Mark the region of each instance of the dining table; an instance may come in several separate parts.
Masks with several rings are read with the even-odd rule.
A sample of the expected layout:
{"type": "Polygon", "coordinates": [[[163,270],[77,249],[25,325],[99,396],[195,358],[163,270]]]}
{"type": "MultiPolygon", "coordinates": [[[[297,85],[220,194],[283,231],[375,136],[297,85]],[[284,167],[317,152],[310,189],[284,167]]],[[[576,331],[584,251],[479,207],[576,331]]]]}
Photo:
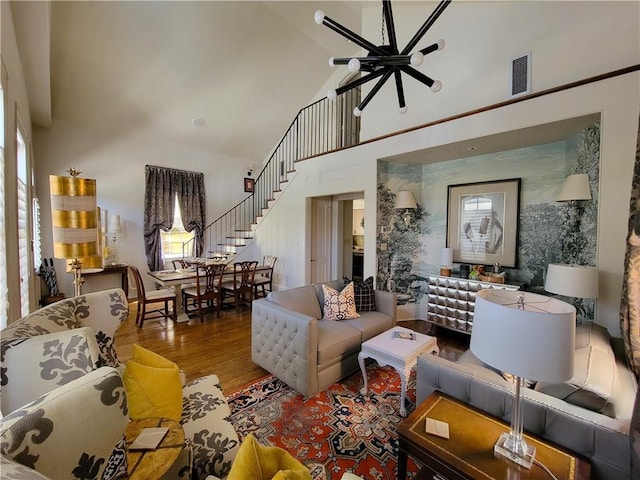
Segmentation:
{"type": "MultiPolygon", "coordinates": [[[[163,287],[171,287],[174,291],[176,295],[175,307],[176,309],[176,321],[180,323],[189,321],[189,315],[185,312],[182,300],[182,286],[186,284],[192,284],[196,282],[197,277],[196,266],[193,265],[186,268],[154,271],[148,273],[154,280],[158,284],[163,287]]],[[[234,267],[233,263],[229,263],[222,260],[212,260],[206,263],[221,263],[226,265],[223,281],[229,279],[233,279],[234,267]]],[[[261,272],[270,270],[271,267],[258,265],[256,268],[256,274],[261,272]]]]}

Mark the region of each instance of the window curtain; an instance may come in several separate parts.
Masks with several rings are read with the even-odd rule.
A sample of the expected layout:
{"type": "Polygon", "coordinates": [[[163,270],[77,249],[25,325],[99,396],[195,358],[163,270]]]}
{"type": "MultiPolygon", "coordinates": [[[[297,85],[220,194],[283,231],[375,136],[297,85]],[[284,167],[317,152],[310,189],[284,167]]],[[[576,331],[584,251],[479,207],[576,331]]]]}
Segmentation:
{"type": "Polygon", "coordinates": [[[622,334],[625,345],[625,349],[629,363],[637,378],[640,378],[640,122],[639,120],[638,135],[638,141],[636,149],[635,163],[632,181],[630,201],[629,229],[627,239],[620,317],[622,334]]]}
{"type": "Polygon", "coordinates": [[[195,246],[194,253],[196,257],[201,257],[204,249],[204,235],[205,221],[206,203],[204,183],[204,176],[202,173],[190,172],[179,172],[181,173],[176,180],[177,186],[178,203],[180,208],[181,216],[185,230],[189,232],[194,232],[195,246]]]}
{"type": "Polygon", "coordinates": [[[201,256],[204,246],[204,230],[206,205],[203,174],[199,173],[146,165],[145,171],[144,235],[146,259],[150,272],[164,269],[160,231],[169,231],[173,224],[175,198],[177,194],[184,227],[189,232],[195,230],[195,256],[201,256]]]}

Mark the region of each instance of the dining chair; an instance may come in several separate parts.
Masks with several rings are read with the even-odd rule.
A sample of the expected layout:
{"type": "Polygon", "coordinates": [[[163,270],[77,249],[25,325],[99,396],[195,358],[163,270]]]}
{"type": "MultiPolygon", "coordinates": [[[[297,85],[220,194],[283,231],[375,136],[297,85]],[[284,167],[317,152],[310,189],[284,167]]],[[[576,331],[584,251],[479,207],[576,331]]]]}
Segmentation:
{"type": "Polygon", "coordinates": [[[183,259],[175,259],[171,260],[174,270],[176,270],[188,268],[189,265],[187,261],[183,259]]]}
{"type": "Polygon", "coordinates": [[[143,324],[145,320],[164,317],[166,319],[170,318],[175,321],[177,319],[176,300],[176,294],[171,290],[165,288],[154,290],[146,291],[139,270],[134,266],[129,265],[129,268],[136,284],[138,306],[136,318],[136,325],[142,328],[143,324]],[[146,307],[160,303],[164,304],[164,309],[158,308],[148,311],[146,307]],[[173,303],[170,311],[169,307],[169,303],[173,303]]]}
{"type": "Polygon", "coordinates": [[[239,310],[241,302],[250,305],[253,299],[255,273],[258,261],[242,261],[233,263],[233,281],[225,281],[221,284],[224,298],[233,296],[237,311],[239,310]]]}
{"type": "Polygon", "coordinates": [[[266,296],[267,292],[272,292],[273,273],[277,257],[270,255],[263,256],[263,267],[268,267],[268,269],[262,269],[256,273],[254,280],[254,294],[256,298],[259,296],[259,289],[260,287],[262,296],[266,296]]]}
{"type": "Polygon", "coordinates": [[[222,264],[206,264],[196,266],[196,282],[195,287],[185,288],[182,292],[185,299],[184,306],[186,314],[189,314],[188,305],[190,298],[193,302],[193,306],[197,306],[198,313],[201,320],[204,321],[204,312],[203,303],[206,303],[207,308],[215,306],[217,317],[220,318],[222,305],[222,293],[221,284],[226,265],[222,264]]]}

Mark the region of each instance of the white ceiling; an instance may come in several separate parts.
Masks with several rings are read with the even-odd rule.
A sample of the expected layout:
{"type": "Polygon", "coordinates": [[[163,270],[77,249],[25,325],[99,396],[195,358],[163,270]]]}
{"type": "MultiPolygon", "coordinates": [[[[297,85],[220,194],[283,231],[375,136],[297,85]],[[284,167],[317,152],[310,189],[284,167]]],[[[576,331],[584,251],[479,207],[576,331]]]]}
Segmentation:
{"type": "Polygon", "coordinates": [[[354,46],[326,27],[315,24],[313,16],[318,8],[345,26],[360,32],[362,6],[378,6],[381,2],[345,1],[141,1],[68,1],[49,2],[12,2],[12,11],[31,104],[32,120],[35,126],[50,127],[52,119],[73,122],[87,127],[110,131],[115,135],[132,134],[239,158],[262,161],[276,144],[300,109],[309,104],[333,72],[327,58],[354,53],[354,46]],[[204,119],[204,126],[194,127],[194,119],[204,119]]]}

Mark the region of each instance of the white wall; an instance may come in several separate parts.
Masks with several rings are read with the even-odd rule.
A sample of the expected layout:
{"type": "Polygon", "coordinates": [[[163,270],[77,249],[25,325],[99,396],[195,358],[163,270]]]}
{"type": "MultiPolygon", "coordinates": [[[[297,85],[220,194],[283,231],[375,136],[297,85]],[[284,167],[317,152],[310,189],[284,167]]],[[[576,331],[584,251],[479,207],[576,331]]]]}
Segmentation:
{"type": "MultiPolygon", "coordinates": [[[[37,182],[42,212],[43,254],[45,258],[52,256],[51,220],[49,190],[49,174],[67,175],[66,170],[70,165],[80,169],[83,177],[97,179],[97,195],[98,205],[110,214],[120,214],[124,232],[118,236],[118,262],[137,266],[142,273],[148,271],[143,242],[143,222],[145,175],[145,164],[200,172],[204,173],[207,199],[207,223],[211,222],[231,208],[245,197],[243,181],[251,161],[231,158],[168,143],[161,143],[132,135],[128,136],[115,136],[106,131],[98,132],[81,125],[55,121],[51,129],[35,129],[35,156],[37,160],[37,182]]],[[[63,260],[56,260],[56,268],[62,291],[68,296],[73,294],[73,275],[64,273],[65,265],[63,260]]],[[[105,286],[104,279],[90,278],[82,292],[88,292],[105,286]]],[[[111,287],[118,286],[116,276],[110,276],[111,287]]],[[[144,278],[145,284],[152,285],[150,278],[144,278]]]]}

